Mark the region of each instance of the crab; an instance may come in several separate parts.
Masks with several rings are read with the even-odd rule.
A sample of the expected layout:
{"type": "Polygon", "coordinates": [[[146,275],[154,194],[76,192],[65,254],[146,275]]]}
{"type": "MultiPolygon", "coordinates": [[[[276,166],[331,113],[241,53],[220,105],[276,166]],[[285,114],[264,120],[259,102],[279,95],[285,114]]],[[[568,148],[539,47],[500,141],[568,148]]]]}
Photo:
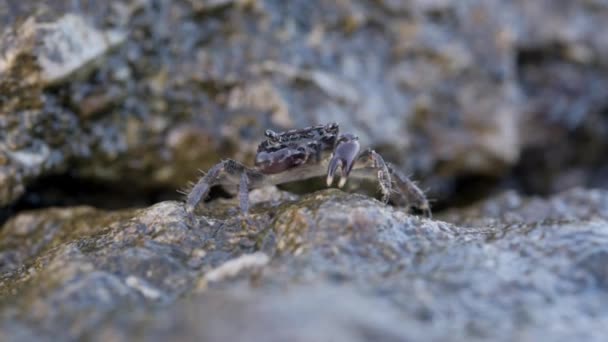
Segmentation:
{"type": "Polygon", "coordinates": [[[265,130],[265,140],[259,144],[255,158],[255,167],[248,167],[234,160],[226,159],[213,166],[192,188],[187,195],[185,207],[187,213],[192,216],[195,209],[206,197],[213,186],[221,185],[225,188],[237,188],[240,209],[245,215],[249,209],[248,193],[250,189],[325,176],[327,186],[330,187],[338,176],[337,186],[342,189],[350,177],[373,179],[378,182],[382,200],[385,204],[390,201],[395,205],[417,210],[427,217],[432,217],[429,203],[423,191],[412,181],[370,148],[362,150],[357,136],[349,133],[340,134],[337,122],[328,124],[279,132],[265,130]]]}

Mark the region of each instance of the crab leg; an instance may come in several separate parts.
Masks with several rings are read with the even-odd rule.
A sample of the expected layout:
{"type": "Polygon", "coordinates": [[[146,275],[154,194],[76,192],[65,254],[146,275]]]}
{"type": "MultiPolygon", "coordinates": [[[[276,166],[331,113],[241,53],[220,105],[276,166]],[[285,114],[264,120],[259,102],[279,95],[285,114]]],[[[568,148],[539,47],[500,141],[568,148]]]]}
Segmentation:
{"type": "Polygon", "coordinates": [[[432,219],[432,215],[429,203],[423,191],[413,182],[401,172],[395,168],[391,163],[387,163],[387,167],[389,171],[392,180],[396,185],[399,190],[399,199],[393,198],[393,202],[397,205],[401,205],[406,207],[415,208],[421,211],[423,215],[432,219]]]}
{"type": "Polygon", "coordinates": [[[252,182],[260,182],[265,176],[255,170],[248,168],[242,164],[230,159],[227,159],[213,166],[194,186],[187,196],[186,203],[186,210],[188,214],[192,214],[199,203],[204,200],[208,194],[210,189],[214,186],[222,184],[238,184],[239,194],[239,203],[241,211],[246,213],[249,207],[248,198],[248,192],[252,182]]]}
{"type": "Polygon", "coordinates": [[[392,191],[392,183],[390,170],[380,155],[371,149],[366,149],[359,155],[355,166],[357,175],[370,176],[370,175],[378,181],[382,196],[382,200],[385,204],[389,202],[392,191]]]}
{"type": "Polygon", "coordinates": [[[386,163],[380,155],[371,149],[367,149],[359,154],[352,171],[354,177],[363,178],[371,178],[377,180],[382,194],[382,199],[386,204],[391,199],[395,205],[419,209],[425,216],[430,218],[432,216],[429,204],[423,191],[419,188],[413,182],[390,163],[386,163]],[[393,187],[398,190],[393,192],[393,187]]]}

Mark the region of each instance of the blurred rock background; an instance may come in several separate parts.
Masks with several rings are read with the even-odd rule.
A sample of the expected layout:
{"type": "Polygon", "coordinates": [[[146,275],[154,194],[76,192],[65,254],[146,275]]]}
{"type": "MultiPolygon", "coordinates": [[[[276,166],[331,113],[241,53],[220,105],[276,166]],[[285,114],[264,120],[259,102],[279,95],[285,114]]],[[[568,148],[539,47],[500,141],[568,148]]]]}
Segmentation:
{"type": "MultiPolygon", "coordinates": [[[[94,186],[78,200],[91,201],[110,186],[110,196],[94,202],[105,207],[119,207],[160,195],[170,196],[223,156],[250,162],[265,128],[285,129],[335,121],[420,180],[442,207],[481,198],[494,189],[509,186],[527,193],[549,194],[575,186],[605,186],[603,151],[606,144],[606,59],[608,44],[601,28],[606,21],[606,6],[600,1],[325,1],[122,1],[118,2],[72,1],[21,2],[4,0],[0,7],[2,23],[0,77],[0,154],[1,204],[6,207],[19,200],[30,186],[43,191],[60,181],[62,189],[94,186]],[[115,205],[117,192],[128,202],[115,205]]],[[[62,196],[40,191],[24,198],[31,203],[63,201],[62,196]]]]}
{"type": "MultiPolygon", "coordinates": [[[[30,1],[0,0],[0,220],[6,224],[0,231],[0,292],[9,303],[4,311],[12,337],[28,338],[46,330],[61,334],[55,327],[81,314],[86,300],[76,301],[63,312],[30,318],[49,292],[61,296],[74,279],[95,279],[77,286],[79,294],[118,293],[135,297],[136,311],[149,304],[145,291],[141,302],[126,288],[148,288],[131,273],[142,271],[137,267],[120,271],[115,268],[134,252],[136,262],[152,269],[175,262],[159,274],[172,274],[179,285],[157,288],[152,296],[167,303],[191,289],[198,275],[240,253],[259,251],[260,245],[232,247],[229,254],[213,254],[207,248],[214,240],[202,233],[172,232],[162,248],[137,235],[182,219],[165,200],[180,199],[177,191],[220,159],[230,157],[250,164],[266,127],[279,130],[335,121],[421,182],[444,219],[455,224],[476,226],[470,237],[482,244],[510,231],[513,225],[555,228],[553,220],[568,220],[567,232],[581,220],[590,245],[601,246],[607,233],[601,213],[607,207],[601,190],[565,192],[574,187],[607,188],[608,165],[605,157],[608,133],[608,3],[601,0],[409,0],[220,0],[30,1]],[[53,282],[37,272],[74,254],[89,260],[53,282]],[[41,288],[31,290],[36,303],[32,309],[14,309],[15,292],[42,276],[41,288]],[[553,196],[535,213],[507,214],[527,202],[526,195],[553,196]],[[143,208],[157,203],[174,214],[160,214],[158,220],[140,218],[156,210],[99,212],[83,204],[103,209],[143,208]],[[124,230],[111,227],[121,227],[135,235],[123,239],[138,243],[146,252],[103,242],[124,230]],[[49,328],[37,331],[29,325],[44,320],[49,328]],[[579,214],[580,203],[592,203],[584,215],[579,214]],[[191,265],[191,252],[205,260],[191,265]],[[459,209],[484,200],[480,207],[459,209]],[[156,262],[137,253],[159,257],[156,262]]],[[[427,309],[409,307],[389,290],[395,312],[412,312],[423,322],[453,311],[465,317],[453,323],[462,338],[496,336],[491,321],[469,327],[484,307],[464,308],[453,297],[427,309]]],[[[547,270],[567,264],[547,279],[558,288],[568,287],[560,277],[581,263],[606,291],[608,249],[584,257],[584,246],[555,263],[540,261],[547,270]]],[[[395,230],[420,224],[376,214],[374,201],[365,210],[346,220],[367,228],[383,224],[395,230]]],[[[493,311],[507,340],[518,326],[515,316],[541,314],[508,306],[493,311]]],[[[469,273],[470,258],[484,260],[483,253],[466,248],[454,257],[465,277],[489,273],[469,273]]],[[[86,336],[107,317],[102,309],[73,330],[72,338],[86,336]]],[[[110,322],[105,332],[130,337],[147,318],[134,315],[118,333],[110,322]]],[[[410,270],[398,261],[412,258],[412,248],[389,261],[385,267],[410,270]]],[[[572,299],[599,323],[607,314],[587,308],[585,298],[572,299]]],[[[258,224],[269,226],[279,235],[289,229],[265,216],[258,224]]],[[[451,226],[449,235],[429,238],[463,243],[458,228],[451,226]]],[[[473,283],[459,294],[483,297],[484,289],[473,283]]],[[[547,298],[561,298],[562,290],[535,289],[547,298]]],[[[369,324],[390,325],[395,316],[374,318],[369,324]]],[[[542,335],[542,322],[534,321],[529,338],[542,335]]],[[[509,300],[540,304],[525,296],[512,295],[509,300]]],[[[321,289],[310,296],[322,299],[334,290],[321,289]]],[[[492,291],[500,293],[505,285],[496,277],[492,291]]],[[[402,331],[389,329],[385,338],[405,336],[402,331]]],[[[361,307],[378,305],[371,298],[361,298],[361,307]]],[[[303,267],[305,275],[317,269],[314,262],[303,267]]],[[[110,299],[106,311],[122,310],[110,299]]],[[[492,251],[502,260],[506,245],[492,251]]],[[[352,310],[346,302],[333,315],[352,310]]],[[[307,213],[307,201],[292,197],[307,213]]],[[[460,278],[435,281],[447,286],[460,278]]],[[[90,301],[99,307],[104,300],[94,296],[90,301]]],[[[526,228],[513,239],[525,241],[526,228]]],[[[313,215],[323,221],[329,210],[313,215]]],[[[270,280],[291,283],[292,277],[270,280]]],[[[338,201],[359,201],[356,195],[338,201]]],[[[237,230],[240,225],[233,222],[224,224],[237,230]]],[[[533,269],[530,259],[518,260],[533,269]]],[[[162,280],[158,273],[146,281],[162,280]]],[[[448,260],[436,257],[437,266],[448,260]]],[[[359,277],[340,273],[339,278],[359,277]]],[[[328,228],[317,221],[312,226],[328,228]]]]}

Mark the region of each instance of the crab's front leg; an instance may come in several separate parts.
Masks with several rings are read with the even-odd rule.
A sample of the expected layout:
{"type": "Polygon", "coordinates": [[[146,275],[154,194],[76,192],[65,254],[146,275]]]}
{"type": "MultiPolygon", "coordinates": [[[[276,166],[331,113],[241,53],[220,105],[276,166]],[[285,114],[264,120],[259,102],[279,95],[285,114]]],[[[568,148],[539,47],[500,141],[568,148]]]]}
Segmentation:
{"type": "Polygon", "coordinates": [[[238,188],[238,195],[240,208],[243,213],[247,212],[249,207],[248,196],[250,185],[254,182],[262,180],[263,175],[257,171],[246,167],[242,164],[230,159],[227,159],[215,165],[202,177],[199,180],[189,192],[186,199],[186,211],[189,215],[193,214],[195,209],[200,202],[204,200],[213,186],[220,185],[236,185],[238,188]]]}
{"type": "Polygon", "coordinates": [[[395,204],[411,208],[418,208],[426,217],[431,217],[431,213],[429,204],[423,191],[416,186],[413,182],[390,164],[385,162],[381,156],[369,148],[360,153],[360,146],[357,137],[350,135],[342,135],[339,140],[328,167],[327,181],[328,187],[332,184],[335,175],[339,172],[340,178],[338,186],[343,187],[352,171],[359,177],[368,178],[371,176],[377,180],[382,194],[382,199],[386,204],[392,199],[395,204]],[[393,184],[395,185],[397,191],[393,191],[393,184]]]}

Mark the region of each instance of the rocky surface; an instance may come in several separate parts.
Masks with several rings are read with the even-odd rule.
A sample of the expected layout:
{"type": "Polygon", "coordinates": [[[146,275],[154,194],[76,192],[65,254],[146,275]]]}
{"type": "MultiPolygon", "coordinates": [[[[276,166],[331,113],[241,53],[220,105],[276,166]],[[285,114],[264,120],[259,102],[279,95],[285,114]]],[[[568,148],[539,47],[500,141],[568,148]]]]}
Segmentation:
{"type": "Polygon", "coordinates": [[[182,203],[164,201],[146,209],[108,213],[89,208],[53,209],[20,214],[5,224],[0,236],[1,335],[11,341],[42,340],[220,340],[243,341],[254,338],[268,341],[349,340],[356,341],[449,340],[602,340],[608,332],[607,291],[608,277],[608,192],[575,190],[545,200],[522,198],[512,193],[497,197],[461,213],[472,222],[466,223],[455,213],[443,214],[459,224],[421,219],[367,197],[329,189],[299,198],[270,189],[252,192],[253,212],[247,217],[235,215],[235,200],[216,200],[199,212],[200,221],[188,227],[182,203]]]}
{"type": "Polygon", "coordinates": [[[608,201],[605,153],[608,142],[608,42],[604,29],[608,22],[608,4],[598,0],[431,1],[229,0],[24,1],[0,0],[0,339],[12,341],[49,340],[231,340],[305,341],[502,340],[602,340],[608,332],[608,201]],[[435,220],[420,219],[361,195],[332,190],[312,191],[313,183],[300,184],[306,194],[297,195],[272,188],[253,191],[251,215],[240,215],[233,199],[223,199],[220,191],[198,213],[200,221],[187,220],[175,191],[221,158],[231,157],[249,164],[265,128],[289,129],[333,120],[418,180],[438,202],[435,220]],[[482,203],[454,208],[490,194],[482,203]]]}

